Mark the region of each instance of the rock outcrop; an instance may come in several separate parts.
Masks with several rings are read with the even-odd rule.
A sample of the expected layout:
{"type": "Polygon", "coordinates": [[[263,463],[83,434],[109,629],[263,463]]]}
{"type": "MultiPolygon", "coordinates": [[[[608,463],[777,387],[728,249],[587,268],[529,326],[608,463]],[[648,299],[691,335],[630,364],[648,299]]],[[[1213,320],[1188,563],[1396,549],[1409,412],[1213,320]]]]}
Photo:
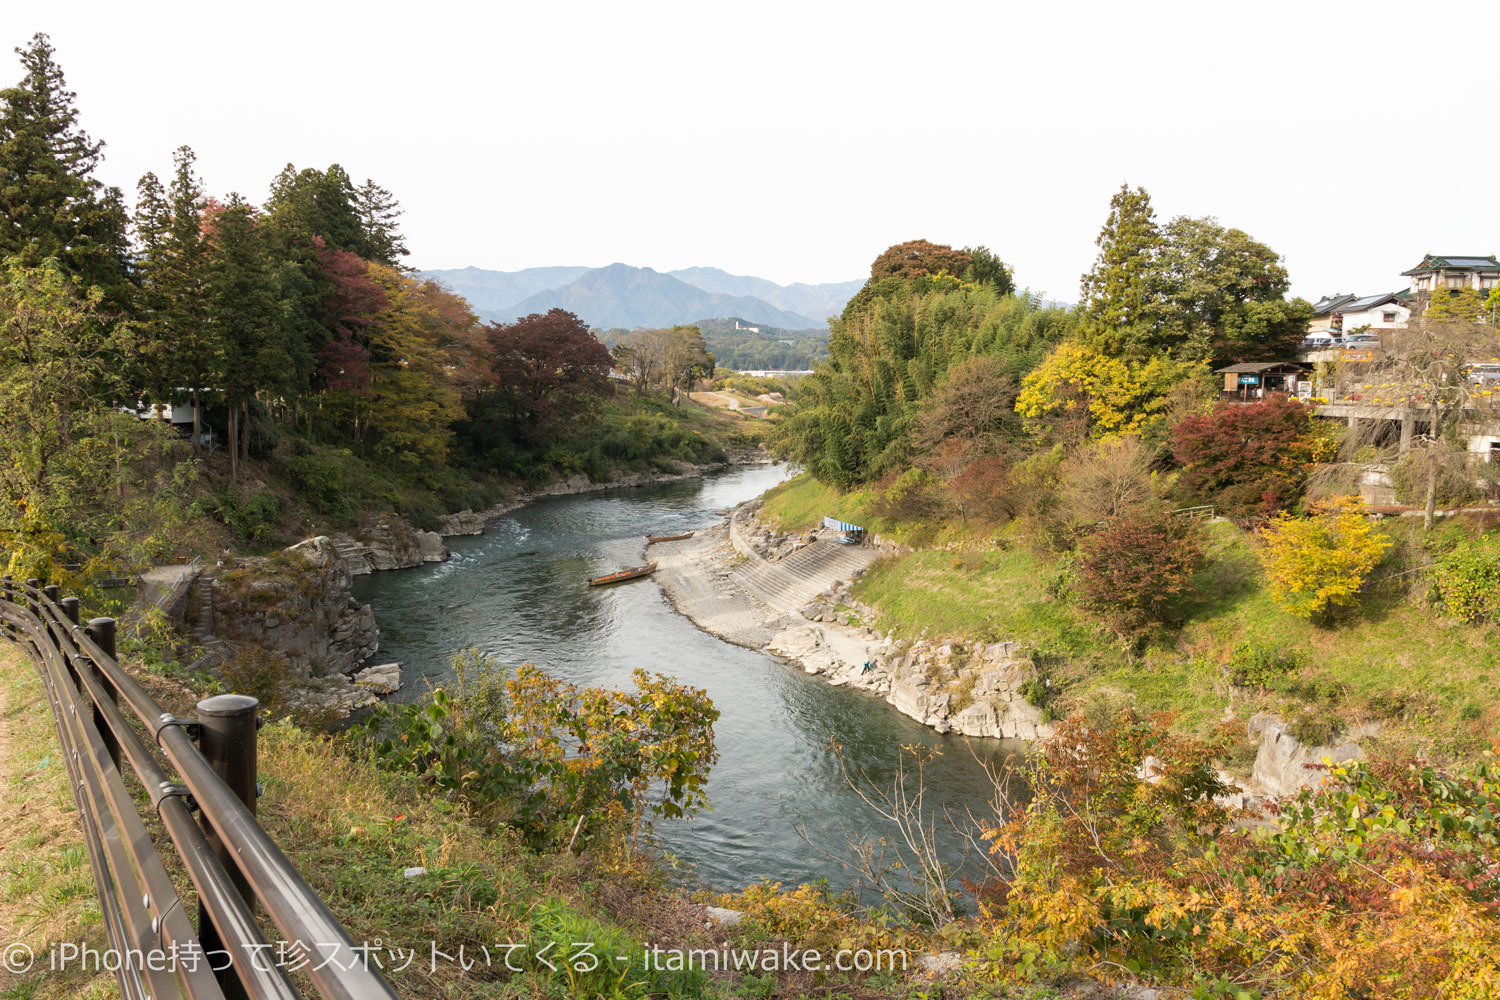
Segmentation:
{"type": "Polygon", "coordinates": [[[407,568],[448,559],[450,555],[439,533],[418,529],[399,516],[389,514],[362,518],[359,526],[350,532],[336,534],[332,541],[351,575],[363,575],[374,571],[407,568]]]}
{"type": "Polygon", "coordinates": [[[1037,676],[1033,662],[1019,655],[1014,643],[1000,642],[967,649],[950,642],[923,640],[910,644],[881,637],[873,631],[836,622],[796,626],[777,634],[765,648],[767,652],[798,662],[806,673],[821,675],[831,684],[875,692],[904,714],[940,733],[955,732],[966,736],[1034,740],[1047,737],[1052,731],[1040,708],[1030,704],[1022,693],[1023,685],[1037,676]]]}
{"type": "Polygon", "coordinates": [[[1364,753],[1358,744],[1349,740],[1328,746],[1307,746],[1297,739],[1287,724],[1263,714],[1258,714],[1250,720],[1251,733],[1259,732],[1261,739],[1251,776],[1251,788],[1273,797],[1294,795],[1303,787],[1317,787],[1321,780],[1320,765],[1326,761],[1334,763],[1363,759],[1364,753]]]}
{"type": "Polygon", "coordinates": [[[231,567],[220,567],[205,575],[209,580],[214,638],[256,646],[283,662],[294,680],[347,675],[378,649],[378,632],[370,605],[359,603],[352,595],[350,573],[330,538],[318,535],[269,557],[240,559],[231,567]]]}

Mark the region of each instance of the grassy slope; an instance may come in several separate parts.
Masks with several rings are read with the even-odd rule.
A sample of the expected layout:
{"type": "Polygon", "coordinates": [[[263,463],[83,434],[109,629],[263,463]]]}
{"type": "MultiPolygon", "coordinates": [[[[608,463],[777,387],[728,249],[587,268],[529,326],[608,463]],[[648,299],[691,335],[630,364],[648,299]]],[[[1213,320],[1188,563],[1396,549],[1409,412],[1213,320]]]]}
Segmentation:
{"type": "MultiPolygon", "coordinates": [[[[880,608],[881,627],[906,637],[920,633],[982,639],[1020,639],[1049,654],[1049,670],[1064,686],[1063,709],[1082,708],[1095,701],[1126,698],[1144,708],[1174,711],[1184,727],[1204,731],[1231,712],[1241,720],[1259,710],[1273,710],[1317,733],[1320,721],[1381,721],[1385,739],[1398,746],[1426,745],[1441,756],[1468,756],[1485,747],[1500,718],[1492,683],[1500,674],[1500,629],[1445,622],[1401,594],[1377,592],[1366,598],[1361,616],[1335,627],[1320,627],[1282,612],[1272,601],[1249,536],[1229,523],[1216,523],[1205,531],[1209,560],[1180,610],[1186,625],[1138,658],[1130,656],[1071,605],[1048,596],[1048,583],[1059,575],[1057,561],[1024,545],[979,547],[975,550],[927,549],[878,564],[857,587],[855,596],[880,608]],[[1310,666],[1271,691],[1232,687],[1222,664],[1244,642],[1306,650],[1310,666]]],[[[859,492],[845,497],[804,477],[778,489],[767,499],[767,516],[789,528],[805,526],[840,510],[855,518],[868,511],[869,497],[859,492]]]]}

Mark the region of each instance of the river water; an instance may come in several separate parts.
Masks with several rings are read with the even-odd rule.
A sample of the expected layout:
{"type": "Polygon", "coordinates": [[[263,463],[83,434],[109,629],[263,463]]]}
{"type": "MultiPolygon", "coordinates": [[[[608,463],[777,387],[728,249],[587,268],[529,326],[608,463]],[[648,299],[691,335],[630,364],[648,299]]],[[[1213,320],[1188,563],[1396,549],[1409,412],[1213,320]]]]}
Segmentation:
{"type": "MultiPolygon", "coordinates": [[[[722,714],[714,729],[721,757],[707,785],[712,808],[689,820],[663,822],[657,831],[665,849],[683,863],[683,877],[720,888],[736,888],[765,878],[791,885],[820,878],[841,889],[852,883],[842,866],[802,840],[799,827],[817,848],[847,856],[849,838],[891,837],[895,832],[849,788],[828,745],[831,739],[877,786],[889,789],[904,743],[936,746],[943,754],[926,772],[926,807],[982,813],[991,798],[991,785],[981,764],[998,765],[1018,745],[937,735],[868,693],[834,687],[766,654],[734,646],[702,632],[674,611],[651,580],[595,589],[586,587],[585,578],[642,562],[643,536],[711,527],[722,519],[716,512],[763,493],[782,479],[782,467],[750,467],[699,480],[603,493],[542,499],[491,523],[485,535],[447,539],[454,556],[448,562],[360,578],[355,589],[360,599],[372,603],[381,632],[379,660],[403,660],[406,685],[400,697],[417,698],[444,676],[454,651],[477,646],[513,666],[527,660],[572,683],[628,689],[632,668],[659,671],[706,690],[722,714]]],[[[951,862],[962,855],[960,837],[949,831],[941,839],[951,862]]]]}

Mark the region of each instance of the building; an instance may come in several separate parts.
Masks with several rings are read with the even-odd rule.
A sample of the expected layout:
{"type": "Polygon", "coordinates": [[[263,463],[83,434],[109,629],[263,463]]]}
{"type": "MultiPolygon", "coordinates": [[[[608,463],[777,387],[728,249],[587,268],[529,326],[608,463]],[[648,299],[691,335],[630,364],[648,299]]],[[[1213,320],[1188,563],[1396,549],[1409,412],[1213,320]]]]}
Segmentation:
{"type": "Polygon", "coordinates": [[[1351,294],[1326,296],[1314,304],[1314,315],[1309,325],[1308,333],[1325,332],[1337,337],[1365,327],[1373,331],[1405,329],[1411,315],[1409,303],[1410,293],[1402,291],[1358,297],[1351,294]]]}
{"type": "Polygon", "coordinates": [[[1250,362],[1232,365],[1215,371],[1223,376],[1222,398],[1246,402],[1262,399],[1269,393],[1283,393],[1294,396],[1306,395],[1311,388],[1307,367],[1298,363],[1286,362],[1250,362]]]}
{"type": "Polygon", "coordinates": [[[1427,254],[1419,265],[1401,274],[1410,278],[1410,294],[1424,295],[1440,289],[1457,290],[1474,288],[1485,294],[1500,285],[1500,262],[1493,254],[1485,257],[1437,255],[1427,254]]]}

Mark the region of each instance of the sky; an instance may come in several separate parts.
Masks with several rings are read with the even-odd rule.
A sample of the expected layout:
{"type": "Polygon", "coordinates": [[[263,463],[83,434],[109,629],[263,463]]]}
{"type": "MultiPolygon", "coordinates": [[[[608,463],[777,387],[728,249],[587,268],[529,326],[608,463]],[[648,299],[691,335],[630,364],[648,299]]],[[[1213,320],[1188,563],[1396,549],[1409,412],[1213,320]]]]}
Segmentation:
{"type": "MultiPolygon", "coordinates": [[[[446,3],[38,3],[0,0],[0,41],[7,50],[48,32],[90,135],[107,143],[99,176],[132,199],[143,172],[170,173],[172,149],[190,144],[209,191],[262,201],[280,167],[342,164],[357,182],[370,177],[397,195],[415,268],[631,264],[664,270],[703,264],[784,283],[860,279],[883,248],[909,239],[989,247],[1012,266],[1019,286],[1073,302],[1113,194],[1123,182],[1149,191],[1159,219],[1211,215],[1280,252],[1299,296],[1397,290],[1424,253],[1500,253],[1500,3],[1446,6],[1329,0],[1254,3],[779,2],[446,3]]],[[[20,63],[0,60],[0,86],[20,79],[20,63]]]]}

